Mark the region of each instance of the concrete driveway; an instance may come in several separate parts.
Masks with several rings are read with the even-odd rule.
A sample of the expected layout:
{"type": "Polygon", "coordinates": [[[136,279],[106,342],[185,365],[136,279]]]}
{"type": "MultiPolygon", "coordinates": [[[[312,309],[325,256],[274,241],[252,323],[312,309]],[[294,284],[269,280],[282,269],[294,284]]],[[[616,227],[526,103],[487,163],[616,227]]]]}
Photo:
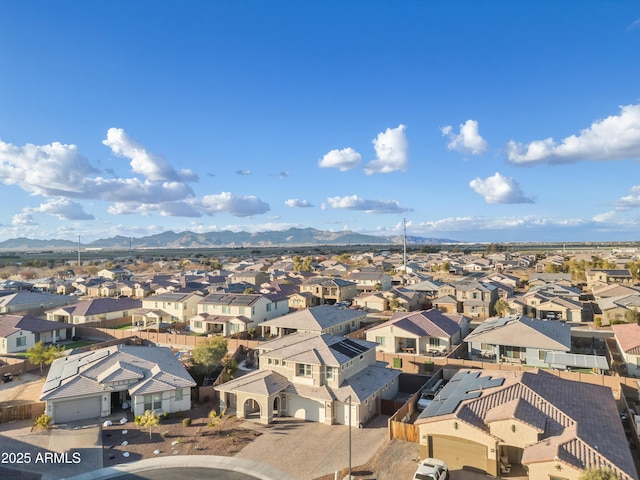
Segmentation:
{"type": "MultiPolygon", "coordinates": [[[[344,425],[335,425],[331,426],[288,418],[277,418],[273,424],[268,426],[246,421],[243,426],[263,433],[238,453],[235,457],[249,459],[276,467],[295,478],[302,480],[308,480],[339,471],[348,466],[349,438],[349,429],[344,425]]],[[[365,429],[351,428],[352,466],[365,464],[388,439],[387,416],[378,416],[365,429]]]]}

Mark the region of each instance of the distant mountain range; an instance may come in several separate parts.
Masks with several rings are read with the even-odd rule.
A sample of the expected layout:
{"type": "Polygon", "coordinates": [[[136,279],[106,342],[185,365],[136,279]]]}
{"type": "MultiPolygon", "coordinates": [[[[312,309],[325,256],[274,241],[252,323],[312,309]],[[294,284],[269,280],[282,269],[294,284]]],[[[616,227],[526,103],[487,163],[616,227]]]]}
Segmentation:
{"type": "MultiPolygon", "coordinates": [[[[404,242],[402,236],[386,237],[367,235],[349,231],[334,232],[317,230],[312,228],[291,228],[284,231],[272,231],[255,233],[224,231],[197,233],[187,231],[178,233],[170,231],[138,238],[119,236],[95,241],[81,245],[81,249],[125,250],[146,248],[208,248],[302,246],[323,245],[400,245],[404,242]]],[[[42,240],[21,237],[0,242],[0,250],[6,251],[59,250],[77,250],[77,242],[58,239],[42,240]]],[[[417,245],[460,243],[456,240],[407,236],[407,244],[417,245]]]]}

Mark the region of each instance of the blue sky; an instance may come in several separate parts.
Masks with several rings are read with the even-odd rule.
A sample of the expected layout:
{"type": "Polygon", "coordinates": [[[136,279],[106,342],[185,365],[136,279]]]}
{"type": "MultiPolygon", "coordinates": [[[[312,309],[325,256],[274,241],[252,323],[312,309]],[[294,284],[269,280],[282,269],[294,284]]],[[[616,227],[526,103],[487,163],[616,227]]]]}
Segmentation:
{"type": "Polygon", "coordinates": [[[92,240],[117,235],[136,237],[165,231],[282,230],[293,226],[389,235],[399,234],[406,217],[408,234],[468,241],[603,241],[638,240],[640,204],[640,3],[628,1],[462,1],[440,2],[406,1],[256,1],[198,2],[134,1],[85,2],[3,2],[0,32],[0,240],[19,236],[92,240]]]}

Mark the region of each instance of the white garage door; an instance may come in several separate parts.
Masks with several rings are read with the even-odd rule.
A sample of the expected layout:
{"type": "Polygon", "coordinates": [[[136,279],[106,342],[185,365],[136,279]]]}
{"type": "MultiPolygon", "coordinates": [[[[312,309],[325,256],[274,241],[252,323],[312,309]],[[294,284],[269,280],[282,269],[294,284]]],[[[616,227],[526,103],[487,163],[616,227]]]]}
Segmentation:
{"type": "Polygon", "coordinates": [[[54,423],[63,423],[90,418],[99,417],[101,413],[101,397],[92,397],[79,400],[66,401],[56,402],[54,405],[54,423]]]}
{"type": "Polygon", "coordinates": [[[288,409],[290,416],[301,419],[317,422],[324,422],[325,417],[324,410],[324,404],[315,400],[298,397],[288,397],[289,405],[289,409],[288,409]]]}

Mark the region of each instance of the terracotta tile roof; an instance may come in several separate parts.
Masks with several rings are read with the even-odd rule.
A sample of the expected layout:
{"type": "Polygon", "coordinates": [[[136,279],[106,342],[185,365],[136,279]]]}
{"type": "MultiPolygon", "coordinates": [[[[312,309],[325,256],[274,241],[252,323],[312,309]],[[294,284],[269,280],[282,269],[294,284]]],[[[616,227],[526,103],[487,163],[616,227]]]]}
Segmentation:
{"type": "Polygon", "coordinates": [[[640,354],[640,326],[636,323],[631,323],[629,324],[616,324],[611,326],[615,337],[623,352],[633,354],[640,354]]]}

